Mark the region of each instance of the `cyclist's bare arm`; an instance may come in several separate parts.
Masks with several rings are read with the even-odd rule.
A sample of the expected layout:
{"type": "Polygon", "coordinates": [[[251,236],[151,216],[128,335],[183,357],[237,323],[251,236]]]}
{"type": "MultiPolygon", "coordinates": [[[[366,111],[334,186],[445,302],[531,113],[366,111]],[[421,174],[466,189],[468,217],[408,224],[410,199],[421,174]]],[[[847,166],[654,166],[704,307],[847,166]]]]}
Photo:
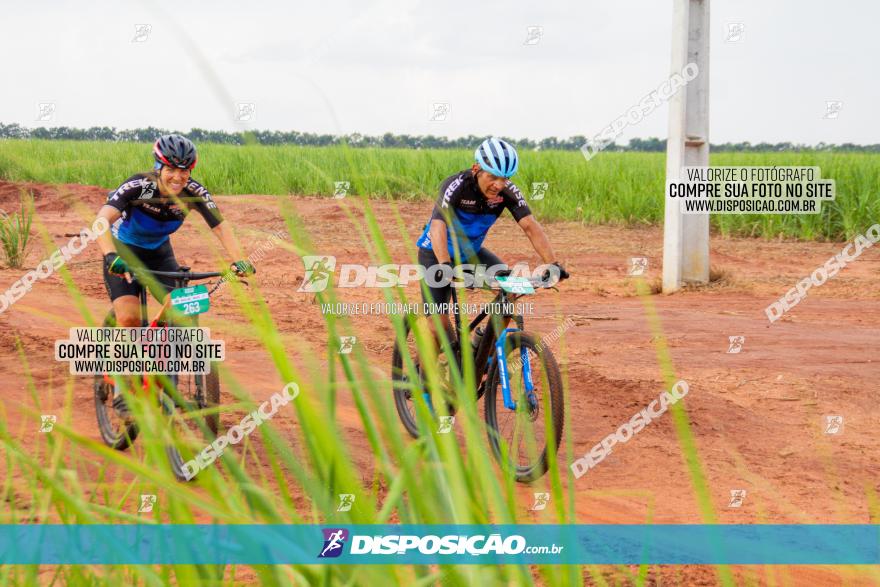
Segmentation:
{"type": "MultiPolygon", "coordinates": [[[[97,242],[103,257],[109,253],[117,252],[114,245],[111,231],[107,230],[98,236],[97,242]]],[[[99,211],[97,217],[106,219],[111,227],[122,215],[121,211],[112,206],[104,205],[99,211]]],[[[122,276],[130,283],[132,282],[132,275],[127,272],[122,276]]]]}
{"type": "Polygon", "coordinates": [[[439,218],[435,218],[431,220],[429,232],[431,241],[431,246],[437,258],[439,263],[447,263],[452,261],[448,250],[447,229],[447,225],[445,221],[439,218]]]}
{"type": "Polygon", "coordinates": [[[223,221],[211,229],[220,242],[230,259],[230,263],[246,258],[235,236],[231,227],[227,221],[223,221]]]}
{"type": "MultiPolygon", "coordinates": [[[[105,255],[108,253],[115,252],[115,248],[112,239],[111,231],[107,230],[98,236],[97,242],[102,254],[105,255]]],[[[114,207],[107,205],[103,205],[98,213],[97,218],[105,218],[111,227],[121,216],[121,212],[114,207]]]]}
{"type": "Polygon", "coordinates": [[[519,220],[518,223],[529,239],[536,251],[545,263],[552,263],[557,260],[548,238],[540,224],[531,214],[519,220]]]}

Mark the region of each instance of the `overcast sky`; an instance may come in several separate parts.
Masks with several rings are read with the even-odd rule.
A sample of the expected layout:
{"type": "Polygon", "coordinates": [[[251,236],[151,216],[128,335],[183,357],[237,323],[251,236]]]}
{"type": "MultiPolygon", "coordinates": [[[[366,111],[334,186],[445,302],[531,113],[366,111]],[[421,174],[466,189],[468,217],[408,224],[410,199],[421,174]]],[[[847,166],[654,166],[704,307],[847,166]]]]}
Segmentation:
{"type": "MultiPolygon", "coordinates": [[[[206,0],[135,2],[53,0],[5,5],[0,30],[4,82],[0,110],[0,122],[36,126],[91,126],[235,129],[256,128],[340,134],[355,132],[530,137],[594,135],[669,77],[672,0],[634,0],[626,2],[405,0],[289,2],[206,0]],[[236,103],[254,103],[251,121],[235,122],[236,103]],[[449,103],[446,120],[429,120],[434,103],[449,103]],[[51,120],[37,121],[40,102],[55,104],[51,120]],[[544,27],[538,42],[526,44],[528,26],[544,27]],[[137,34],[136,25],[150,25],[137,34]]],[[[791,0],[714,1],[711,8],[710,137],[711,141],[880,143],[878,53],[878,4],[867,0],[835,3],[791,0]],[[727,41],[729,23],[742,23],[740,40],[727,41]],[[826,117],[827,101],[843,102],[835,119],[826,117]]],[[[667,111],[665,106],[624,132],[618,143],[633,137],[667,136],[667,111]]]]}

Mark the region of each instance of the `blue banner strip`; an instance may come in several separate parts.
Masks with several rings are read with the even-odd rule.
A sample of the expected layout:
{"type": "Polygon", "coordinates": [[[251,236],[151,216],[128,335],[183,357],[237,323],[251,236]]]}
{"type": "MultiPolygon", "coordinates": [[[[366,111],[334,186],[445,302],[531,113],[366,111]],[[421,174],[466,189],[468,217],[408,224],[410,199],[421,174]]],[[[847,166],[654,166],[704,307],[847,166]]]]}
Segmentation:
{"type": "Polygon", "coordinates": [[[766,564],[818,565],[880,564],[880,525],[399,525],[360,525],[338,526],[294,525],[139,525],[0,525],[0,564],[552,564],[766,564]]]}

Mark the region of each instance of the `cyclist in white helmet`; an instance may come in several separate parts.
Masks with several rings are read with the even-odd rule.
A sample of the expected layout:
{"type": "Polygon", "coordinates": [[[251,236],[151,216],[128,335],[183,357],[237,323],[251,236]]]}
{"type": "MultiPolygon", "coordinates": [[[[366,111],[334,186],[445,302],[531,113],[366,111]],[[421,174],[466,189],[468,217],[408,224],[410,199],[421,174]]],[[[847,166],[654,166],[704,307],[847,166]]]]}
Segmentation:
{"type": "MultiPolygon", "coordinates": [[[[471,167],[445,179],[441,184],[439,198],[418,242],[419,252],[418,261],[424,268],[428,283],[423,284],[423,299],[430,309],[449,301],[451,284],[439,278],[441,273],[448,274],[443,265],[457,266],[464,263],[487,266],[489,276],[506,268],[502,260],[482,245],[491,227],[505,209],[509,210],[545,264],[553,264],[558,271],[558,279],[568,278],[569,274],[558,261],[544,230],[532,214],[521,192],[509,179],[518,171],[519,161],[515,148],[505,141],[497,138],[488,138],[475,150],[475,162],[471,167]]],[[[445,312],[439,315],[442,323],[448,332],[450,326],[449,316],[445,312]]]]}

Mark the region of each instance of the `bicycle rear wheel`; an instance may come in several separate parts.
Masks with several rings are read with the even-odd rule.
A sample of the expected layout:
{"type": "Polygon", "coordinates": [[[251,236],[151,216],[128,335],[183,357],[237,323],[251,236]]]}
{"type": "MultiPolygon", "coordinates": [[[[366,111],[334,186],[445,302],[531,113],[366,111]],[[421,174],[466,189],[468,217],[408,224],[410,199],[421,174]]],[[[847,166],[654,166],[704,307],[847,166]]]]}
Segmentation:
{"type": "MultiPolygon", "coordinates": [[[[405,428],[413,438],[418,438],[420,434],[416,412],[416,398],[422,398],[428,405],[434,415],[433,400],[428,390],[427,376],[422,369],[421,360],[415,340],[415,335],[405,323],[405,342],[395,341],[392,362],[392,385],[396,409],[405,428]],[[405,358],[411,359],[411,365],[405,358]]],[[[449,415],[454,415],[456,410],[452,380],[453,376],[451,370],[455,365],[450,366],[444,352],[438,358],[438,371],[441,387],[445,388],[446,406],[449,415]]],[[[458,345],[453,341],[453,354],[457,354],[458,345]]]]}
{"type": "MultiPolygon", "coordinates": [[[[98,427],[103,441],[106,445],[117,450],[125,450],[133,443],[138,434],[138,427],[133,421],[127,424],[117,415],[113,405],[115,383],[112,377],[104,375],[96,375],[93,382],[93,388],[95,399],[95,404],[98,427]]],[[[103,327],[116,327],[115,313],[111,310],[105,318],[103,327]]]]}
{"type": "Polygon", "coordinates": [[[392,359],[392,383],[395,405],[401,421],[409,434],[414,438],[418,438],[420,434],[417,421],[415,400],[426,388],[423,379],[421,365],[414,338],[408,324],[405,324],[404,342],[395,341],[392,359]],[[406,361],[406,356],[412,360],[412,367],[406,361]]]}
{"type": "Polygon", "coordinates": [[[504,404],[500,370],[496,359],[493,363],[486,385],[484,410],[490,444],[496,457],[503,466],[513,471],[518,482],[528,483],[543,476],[548,468],[548,450],[557,451],[562,435],[564,409],[562,379],[555,359],[550,351],[536,345],[534,337],[524,332],[513,332],[506,337],[505,346],[511,397],[516,403],[516,410],[510,410],[504,404]],[[525,349],[533,384],[532,394],[527,393],[521,351],[525,349]]]}

